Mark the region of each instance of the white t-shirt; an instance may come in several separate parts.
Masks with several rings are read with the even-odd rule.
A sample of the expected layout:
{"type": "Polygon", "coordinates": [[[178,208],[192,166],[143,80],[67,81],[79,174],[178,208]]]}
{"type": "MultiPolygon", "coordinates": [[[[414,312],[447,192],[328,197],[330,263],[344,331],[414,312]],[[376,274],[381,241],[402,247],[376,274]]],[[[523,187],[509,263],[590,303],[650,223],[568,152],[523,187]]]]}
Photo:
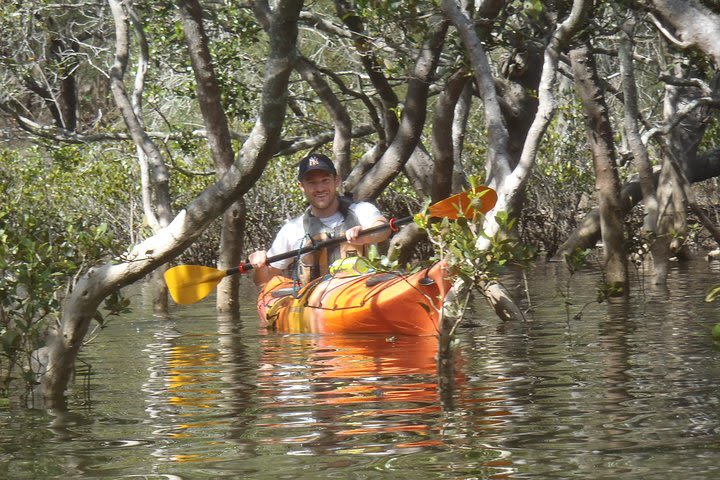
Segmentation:
{"type": "MultiPolygon", "coordinates": [[[[286,223],[279,231],[271,247],[267,252],[268,257],[284,253],[293,250],[301,248],[304,245],[305,235],[303,220],[304,215],[300,215],[286,223]]],[[[381,212],[372,204],[368,202],[359,202],[350,204],[349,208],[356,216],[363,229],[369,228],[378,220],[384,218],[381,212]]],[[[331,216],[318,219],[325,225],[330,228],[334,228],[342,222],[343,218],[341,212],[337,212],[331,216]]],[[[271,263],[271,266],[280,269],[285,269],[293,262],[294,258],[290,258],[271,263]]]]}

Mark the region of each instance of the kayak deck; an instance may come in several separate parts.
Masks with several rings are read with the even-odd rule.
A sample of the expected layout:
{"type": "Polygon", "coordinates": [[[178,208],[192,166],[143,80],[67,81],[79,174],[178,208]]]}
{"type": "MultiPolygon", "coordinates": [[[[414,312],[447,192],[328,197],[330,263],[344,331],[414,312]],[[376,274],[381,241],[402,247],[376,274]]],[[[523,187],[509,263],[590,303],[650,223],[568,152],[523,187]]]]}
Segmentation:
{"type": "Polygon", "coordinates": [[[438,330],[439,310],[449,286],[445,269],[440,263],[412,274],[392,272],[376,272],[359,275],[343,275],[327,276],[312,282],[300,289],[293,289],[293,280],[280,276],[273,277],[263,289],[258,298],[258,310],[264,327],[287,333],[313,333],[328,334],[367,333],[411,335],[435,335],[438,330]]]}

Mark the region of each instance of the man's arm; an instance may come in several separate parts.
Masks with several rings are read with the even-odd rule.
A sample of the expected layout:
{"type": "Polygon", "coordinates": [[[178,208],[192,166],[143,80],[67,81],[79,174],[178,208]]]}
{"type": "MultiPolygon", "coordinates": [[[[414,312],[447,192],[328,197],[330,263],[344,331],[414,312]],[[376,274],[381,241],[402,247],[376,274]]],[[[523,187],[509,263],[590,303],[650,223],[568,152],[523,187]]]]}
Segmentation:
{"type": "Polygon", "coordinates": [[[253,279],[256,285],[262,288],[273,276],[283,275],[283,269],[287,268],[292,262],[292,258],[272,263],[280,268],[268,264],[268,255],[277,255],[289,251],[293,249],[293,242],[297,243],[296,239],[303,237],[302,224],[298,224],[297,218],[292,221],[285,223],[276,236],[269,251],[259,250],[253,253],[249,256],[248,260],[253,266],[253,279]]]}
{"type": "Polygon", "coordinates": [[[357,226],[348,229],[345,234],[349,244],[356,245],[362,245],[374,243],[379,243],[385,240],[390,236],[391,232],[390,228],[383,229],[375,233],[362,235],[360,234],[362,230],[389,223],[384,217],[383,217],[378,219],[368,226],[367,227],[357,226]]]}
{"type": "Polygon", "coordinates": [[[281,275],[283,271],[279,269],[267,264],[267,251],[261,250],[253,253],[248,257],[248,262],[253,265],[253,280],[256,285],[261,288],[274,276],[281,275]]]}

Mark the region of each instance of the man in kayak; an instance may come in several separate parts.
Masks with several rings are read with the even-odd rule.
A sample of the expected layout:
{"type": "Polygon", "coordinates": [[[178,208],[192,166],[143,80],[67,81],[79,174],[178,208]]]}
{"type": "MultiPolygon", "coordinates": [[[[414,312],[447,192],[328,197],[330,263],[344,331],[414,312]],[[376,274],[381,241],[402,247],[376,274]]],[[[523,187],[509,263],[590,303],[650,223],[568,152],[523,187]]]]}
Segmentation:
{"type": "Polygon", "coordinates": [[[341,181],[331,160],[323,154],[313,153],[300,160],[298,176],[300,187],[310,205],[303,214],[287,222],[279,231],[269,251],[260,250],[251,254],[247,260],[253,265],[253,279],[258,286],[262,286],[274,276],[279,275],[292,264],[295,259],[291,258],[267,264],[268,257],[300,248],[311,243],[343,235],[348,241],[335,246],[309,253],[300,258],[297,264],[297,279],[304,283],[327,273],[329,265],[339,259],[351,256],[363,256],[369,244],[380,242],[388,238],[391,232],[390,228],[368,235],[359,235],[362,230],[388,222],[375,206],[368,202],[353,202],[338,195],[337,190],[340,186],[341,181]]]}

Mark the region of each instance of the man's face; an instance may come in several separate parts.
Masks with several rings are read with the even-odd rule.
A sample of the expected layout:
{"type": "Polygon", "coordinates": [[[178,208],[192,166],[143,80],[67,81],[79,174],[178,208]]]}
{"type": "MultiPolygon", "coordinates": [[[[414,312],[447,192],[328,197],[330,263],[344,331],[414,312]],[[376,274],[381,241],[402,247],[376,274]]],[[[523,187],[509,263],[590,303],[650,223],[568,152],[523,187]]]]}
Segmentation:
{"type": "Polygon", "coordinates": [[[311,206],[318,211],[323,211],[332,206],[336,196],[335,192],[340,183],[339,177],[323,171],[311,171],[306,174],[300,182],[300,186],[311,206]]]}

